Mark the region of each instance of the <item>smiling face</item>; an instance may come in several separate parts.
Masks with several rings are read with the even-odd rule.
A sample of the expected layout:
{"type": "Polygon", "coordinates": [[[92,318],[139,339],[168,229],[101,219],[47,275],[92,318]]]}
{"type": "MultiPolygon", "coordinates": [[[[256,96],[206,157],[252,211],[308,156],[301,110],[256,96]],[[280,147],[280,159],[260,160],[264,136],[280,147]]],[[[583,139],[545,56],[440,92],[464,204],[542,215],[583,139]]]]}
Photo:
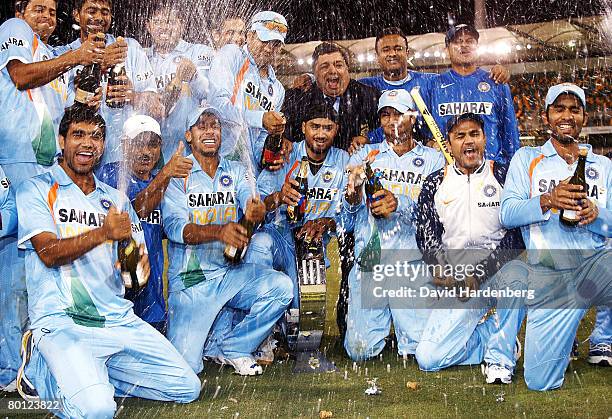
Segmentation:
{"type": "Polygon", "coordinates": [[[376,50],[379,64],[384,73],[404,73],[407,71],[408,55],[408,51],[405,39],[399,35],[386,35],[380,39],[376,46],[376,50]]]}
{"type": "Polygon", "coordinates": [[[339,51],[320,55],[315,63],[314,70],[316,83],[326,96],[335,97],[342,95],[346,90],[348,86],[350,78],[348,66],[343,56],[339,51]]]}
{"type": "Polygon", "coordinates": [[[454,126],[448,134],[451,152],[455,160],[456,166],[465,173],[471,173],[479,167],[484,162],[484,154],[486,142],[486,138],[482,128],[478,122],[469,119],[461,121],[454,126]]]}
{"type": "Polygon", "coordinates": [[[257,64],[258,68],[266,67],[269,65],[273,65],[277,57],[281,50],[283,44],[280,40],[262,41],[258,38],[256,31],[250,31],[247,36],[247,43],[248,49],[257,64]]]}
{"type": "Polygon", "coordinates": [[[96,164],[102,156],[104,151],[104,142],[105,136],[104,129],[95,123],[91,122],[76,122],[70,124],[66,136],[59,136],[59,145],[63,152],[63,160],[62,165],[78,175],[86,175],[92,173],[96,164]]]}
{"type": "Polygon", "coordinates": [[[75,21],[81,28],[81,34],[82,38],[90,34],[103,33],[107,33],[110,28],[112,19],[111,2],[107,0],[86,0],[83,4],[80,10],[73,10],[73,17],[75,21]]]}
{"type": "Polygon", "coordinates": [[[187,142],[191,145],[193,153],[205,157],[213,157],[217,155],[221,144],[221,125],[217,116],[211,113],[205,112],[200,117],[198,121],[186,134],[187,142]]]}
{"type": "Polygon", "coordinates": [[[447,48],[450,60],[453,65],[467,66],[472,65],[476,62],[477,56],[478,40],[469,31],[462,30],[457,34],[449,44],[447,48]]]}
{"type": "Polygon", "coordinates": [[[244,20],[240,18],[230,18],[225,20],[224,20],[217,32],[218,32],[218,38],[216,41],[216,45],[220,48],[228,44],[235,44],[241,47],[246,41],[246,25],[244,20]]]}
{"type": "Polygon", "coordinates": [[[577,141],[582,128],[587,123],[587,117],[581,102],[575,95],[569,93],[565,93],[558,96],[552,105],[551,104],[543,115],[544,122],[548,124],[552,132],[553,139],[565,144],[577,141]]]}
{"type": "Polygon", "coordinates": [[[174,10],[167,8],[163,8],[156,12],[147,23],[147,28],[153,42],[157,48],[164,50],[172,50],[178,43],[183,34],[184,26],[178,15],[174,10]]]}
{"type": "Polygon", "coordinates": [[[307,148],[313,153],[318,156],[326,154],[330,147],[332,146],[334,138],[337,132],[337,124],[327,118],[315,118],[302,123],[302,128],[306,141],[307,148]]]}
{"type": "Polygon", "coordinates": [[[48,39],[55,29],[57,24],[56,15],[56,4],[55,0],[31,0],[27,5],[23,13],[17,12],[16,17],[25,20],[32,30],[46,43],[48,39]]]}
{"type": "Polygon", "coordinates": [[[132,139],[124,139],[125,148],[124,155],[132,172],[142,179],[148,179],[160,157],[162,140],[157,134],[150,132],[146,132],[138,135],[132,139]]]}

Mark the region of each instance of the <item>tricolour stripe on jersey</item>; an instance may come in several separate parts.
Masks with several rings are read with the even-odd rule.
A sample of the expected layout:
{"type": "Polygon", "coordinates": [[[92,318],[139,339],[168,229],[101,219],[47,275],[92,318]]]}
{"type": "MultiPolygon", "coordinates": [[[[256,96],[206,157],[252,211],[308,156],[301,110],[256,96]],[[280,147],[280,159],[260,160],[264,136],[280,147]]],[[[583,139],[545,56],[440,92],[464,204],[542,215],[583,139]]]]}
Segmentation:
{"type": "Polygon", "coordinates": [[[55,223],[54,209],[54,205],[57,199],[57,193],[59,186],[59,185],[56,181],[51,187],[48,193],[47,200],[48,205],[52,216],[55,223]]]}
{"type": "Polygon", "coordinates": [[[247,58],[240,69],[236,77],[233,88],[233,93],[231,99],[232,106],[233,105],[235,105],[236,99],[242,83],[250,65],[250,61],[247,58]]]}
{"type": "Polygon", "coordinates": [[[532,160],[529,166],[529,174],[530,198],[532,195],[532,181],[533,173],[537,165],[543,160],[545,156],[544,155],[540,155],[532,160]]]}

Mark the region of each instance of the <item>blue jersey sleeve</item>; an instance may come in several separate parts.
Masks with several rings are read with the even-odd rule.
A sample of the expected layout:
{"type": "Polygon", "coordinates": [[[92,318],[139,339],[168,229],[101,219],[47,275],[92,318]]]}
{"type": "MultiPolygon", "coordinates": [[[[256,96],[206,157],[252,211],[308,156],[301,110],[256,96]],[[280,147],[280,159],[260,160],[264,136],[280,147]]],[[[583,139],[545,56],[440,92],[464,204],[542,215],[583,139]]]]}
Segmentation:
{"type": "Polygon", "coordinates": [[[44,182],[38,179],[31,179],[21,183],[17,191],[16,198],[18,213],[18,246],[22,249],[33,249],[30,240],[33,237],[44,232],[49,232],[57,235],[57,228],[47,198],[53,185],[44,182]]]}
{"type": "Polygon", "coordinates": [[[208,46],[201,44],[194,44],[192,57],[197,69],[195,76],[189,84],[191,88],[193,95],[196,99],[197,102],[201,102],[207,98],[209,91],[209,79],[208,77],[210,69],[210,64],[214,56],[214,50],[208,46]]]}
{"type": "Polygon", "coordinates": [[[125,204],[123,210],[128,213],[131,221],[132,232],[132,236],[136,243],[140,244],[144,244],[146,249],[146,243],[144,231],[141,224],[140,220],[133,207],[131,203],[125,195],[121,192],[118,192],[122,195],[122,200],[125,204]]]}
{"type": "Polygon", "coordinates": [[[135,92],[156,92],[153,69],[152,68],[145,51],[136,40],[129,38],[125,38],[128,45],[128,56],[129,66],[126,70],[130,70],[131,74],[128,75],[133,83],[135,92]]]}
{"type": "Polygon", "coordinates": [[[108,163],[102,167],[98,176],[99,180],[116,189],[118,184],[117,179],[118,175],[117,171],[119,167],[119,165],[115,163],[108,163]]]}
{"type": "Polygon", "coordinates": [[[508,162],[520,147],[520,142],[518,124],[514,107],[512,95],[508,84],[504,84],[498,87],[500,93],[498,96],[501,106],[500,116],[501,120],[500,139],[502,151],[505,158],[504,160],[508,162]]]}
{"type": "Polygon", "coordinates": [[[500,220],[504,227],[509,228],[519,227],[548,220],[551,215],[550,210],[543,214],[541,209],[539,196],[531,197],[530,189],[529,168],[529,150],[526,148],[522,148],[515,154],[510,163],[501,199],[500,220]]]}
{"type": "Polygon", "coordinates": [[[6,177],[4,172],[0,166],[0,237],[3,237],[15,234],[17,231],[17,208],[16,208],[14,191],[10,184],[10,180],[6,177]]]}
{"type": "Polygon", "coordinates": [[[0,27],[0,70],[5,68],[10,61],[15,60],[28,64],[33,62],[33,57],[35,37],[34,33],[28,24],[23,19],[14,18],[6,21],[0,27]]]}
{"type": "Polygon", "coordinates": [[[184,244],[183,231],[186,225],[190,223],[189,212],[186,203],[185,183],[189,179],[172,179],[169,184],[161,203],[164,230],[169,240],[177,243],[184,244]]]}
{"type": "Polygon", "coordinates": [[[608,159],[604,164],[606,168],[605,171],[607,174],[607,183],[606,188],[607,198],[606,207],[598,206],[599,214],[595,221],[587,225],[586,228],[593,233],[600,235],[607,238],[612,238],[612,160],[608,159]]]}

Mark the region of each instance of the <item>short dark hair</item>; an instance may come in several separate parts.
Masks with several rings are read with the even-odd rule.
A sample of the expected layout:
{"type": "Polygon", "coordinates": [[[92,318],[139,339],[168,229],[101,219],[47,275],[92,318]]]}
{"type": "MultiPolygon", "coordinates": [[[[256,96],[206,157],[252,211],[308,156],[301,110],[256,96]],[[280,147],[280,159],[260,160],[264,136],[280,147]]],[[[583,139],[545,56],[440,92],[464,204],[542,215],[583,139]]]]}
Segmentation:
{"type": "Polygon", "coordinates": [[[407,36],[404,33],[400,28],[396,27],[387,27],[377,34],[375,42],[375,49],[377,52],[378,48],[378,44],[381,39],[386,36],[395,35],[401,36],[404,40],[405,41],[406,49],[409,49],[407,36]]]}
{"type": "Polygon", "coordinates": [[[65,138],[69,130],[71,124],[76,123],[85,122],[94,124],[102,128],[104,132],[104,140],[106,137],[106,123],[102,116],[90,107],[78,104],[76,104],[66,109],[59,126],[59,135],[65,138]]]}
{"type": "Polygon", "coordinates": [[[151,12],[148,18],[152,18],[155,15],[163,11],[168,10],[175,14],[181,22],[186,23],[188,16],[189,11],[185,8],[179,7],[173,2],[166,0],[161,1],[153,7],[151,12]]]}
{"type": "Polygon", "coordinates": [[[348,68],[350,65],[350,57],[348,52],[345,48],[340,45],[333,42],[323,42],[317,46],[312,54],[313,69],[315,67],[318,59],[321,55],[330,54],[340,52],[348,68]]]}
{"type": "MultiPolygon", "coordinates": [[[[73,10],[81,10],[85,2],[89,0],[73,0],[73,10]]],[[[113,3],[112,0],[100,0],[108,3],[112,8],[113,3]]]]}
{"type": "Polygon", "coordinates": [[[29,4],[30,0],[15,0],[14,3],[14,5],[15,13],[19,13],[23,14],[24,13],[26,9],[28,4],[29,4]]]}

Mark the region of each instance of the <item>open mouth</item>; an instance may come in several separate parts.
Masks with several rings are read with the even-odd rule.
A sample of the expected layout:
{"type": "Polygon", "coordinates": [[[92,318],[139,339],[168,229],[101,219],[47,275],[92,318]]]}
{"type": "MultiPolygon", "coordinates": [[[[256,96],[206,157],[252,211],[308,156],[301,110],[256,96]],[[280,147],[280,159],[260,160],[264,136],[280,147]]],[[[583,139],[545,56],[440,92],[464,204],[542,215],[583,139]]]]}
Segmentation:
{"type": "Polygon", "coordinates": [[[87,164],[93,161],[94,159],[94,153],[92,152],[80,152],[75,155],[77,163],[82,164],[82,165],[87,164]]]}
{"type": "Polygon", "coordinates": [[[463,153],[465,157],[469,159],[476,158],[478,154],[475,148],[470,146],[471,147],[468,147],[464,148],[463,153]]]}
{"type": "Polygon", "coordinates": [[[215,139],[202,139],[201,142],[204,146],[215,146],[216,143],[215,139]]]}
{"type": "Polygon", "coordinates": [[[326,82],[328,86],[331,90],[335,90],[339,88],[340,82],[340,77],[338,76],[332,76],[327,78],[326,82]]]}
{"type": "Polygon", "coordinates": [[[561,132],[565,134],[566,133],[572,133],[575,128],[574,124],[570,123],[561,123],[563,124],[558,124],[557,127],[559,130],[561,132]]]}

